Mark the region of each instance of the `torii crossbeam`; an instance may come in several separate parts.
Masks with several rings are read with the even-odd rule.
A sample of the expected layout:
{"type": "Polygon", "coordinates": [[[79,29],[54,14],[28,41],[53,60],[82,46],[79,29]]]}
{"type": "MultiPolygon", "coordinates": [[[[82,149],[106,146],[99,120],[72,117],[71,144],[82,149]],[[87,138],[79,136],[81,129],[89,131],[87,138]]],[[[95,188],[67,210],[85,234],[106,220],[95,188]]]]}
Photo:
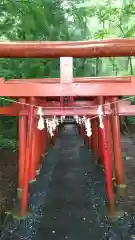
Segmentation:
{"type": "Polygon", "coordinates": [[[25,97],[36,96],[34,97],[63,96],[125,96],[125,95],[129,96],[133,96],[135,92],[135,77],[133,76],[128,76],[126,77],[119,77],[85,78],[74,78],[72,83],[60,83],[60,79],[35,79],[37,80],[31,79],[21,79],[23,80],[18,79],[10,80],[4,83],[4,79],[0,78],[0,96],[8,96],[25,97]]]}
{"type": "Polygon", "coordinates": [[[56,41],[52,42],[47,41],[45,42],[38,42],[34,41],[34,42],[29,41],[25,42],[12,42],[8,41],[4,42],[0,42],[0,57],[9,58],[9,57],[16,58],[50,58],[69,57],[82,58],[105,57],[112,57],[131,56],[135,56],[135,40],[134,38],[131,38],[127,39],[110,39],[104,40],[75,42],[69,41],[61,42],[63,41],[57,42],[56,41]]]}

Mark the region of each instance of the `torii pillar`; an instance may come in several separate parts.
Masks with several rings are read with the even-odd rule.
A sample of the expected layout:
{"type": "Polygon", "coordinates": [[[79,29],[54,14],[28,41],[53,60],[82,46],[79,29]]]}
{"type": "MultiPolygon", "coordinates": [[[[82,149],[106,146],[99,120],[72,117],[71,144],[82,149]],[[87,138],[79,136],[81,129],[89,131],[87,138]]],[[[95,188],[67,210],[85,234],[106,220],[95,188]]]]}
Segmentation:
{"type": "MultiPolygon", "coordinates": [[[[122,156],[122,152],[120,136],[120,123],[117,106],[117,103],[112,103],[112,127],[113,139],[114,157],[114,167],[115,171],[116,185],[116,189],[119,195],[123,195],[125,191],[126,187],[124,175],[124,170],[122,156]]],[[[118,97],[113,97],[112,100],[112,102],[116,102],[118,101],[118,97]]]]}

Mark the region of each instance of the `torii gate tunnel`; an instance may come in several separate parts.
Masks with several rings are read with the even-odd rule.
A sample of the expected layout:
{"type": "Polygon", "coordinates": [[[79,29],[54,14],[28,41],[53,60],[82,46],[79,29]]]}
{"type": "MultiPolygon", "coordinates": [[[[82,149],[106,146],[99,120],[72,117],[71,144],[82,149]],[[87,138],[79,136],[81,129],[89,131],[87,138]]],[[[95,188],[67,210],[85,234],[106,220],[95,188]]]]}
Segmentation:
{"type": "MultiPolygon", "coordinates": [[[[20,198],[20,217],[26,217],[28,210],[28,200],[29,186],[36,178],[38,170],[41,168],[42,162],[41,160],[47,151],[47,143],[51,140],[46,127],[40,131],[37,127],[39,116],[37,109],[38,107],[42,108],[42,116],[50,117],[51,116],[86,116],[91,118],[92,136],[87,138],[88,142],[88,147],[92,149],[94,160],[103,165],[106,179],[106,188],[108,199],[108,211],[110,216],[117,215],[115,200],[115,196],[112,179],[114,173],[116,181],[116,189],[118,190],[126,188],[124,176],[120,137],[120,125],[119,116],[131,115],[135,115],[135,106],[130,104],[130,101],[118,101],[118,96],[131,96],[135,95],[135,76],[117,77],[95,77],[73,78],[73,58],[81,58],[131,56],[135,56],[135,39],[111,39],[111,40],[71,42],[0,42],[0,57],[5,58],[32,58],[60,58],[60,78],[30,79],[10,79],[6,82],[0,77],[0,96],[8,96],[14,99],[18,98],[18,103],[14,102],[10,106],[0,107],[0,115],[18,116],[19,130],[19,134],[18,138],[19,144],[19,154],[18,191],[20,198]],[[102,105],[103,114],[102,116],[103,128],[100,127],[100,120],[97,115],[98,105],[102,105]],[[69,102],[64,102],[65,95],[69,97],[69,102]],[[84,96],[86,99],[84,102],[84,96]],[[113,162],[114,155],[114,164],[113,162]]],[[[83,125],[78,125],[79,134],[86,139],[86,133],[83,125]]],[[[57,126],[53,140],[54,145],[58,130],[57,126]]]]}

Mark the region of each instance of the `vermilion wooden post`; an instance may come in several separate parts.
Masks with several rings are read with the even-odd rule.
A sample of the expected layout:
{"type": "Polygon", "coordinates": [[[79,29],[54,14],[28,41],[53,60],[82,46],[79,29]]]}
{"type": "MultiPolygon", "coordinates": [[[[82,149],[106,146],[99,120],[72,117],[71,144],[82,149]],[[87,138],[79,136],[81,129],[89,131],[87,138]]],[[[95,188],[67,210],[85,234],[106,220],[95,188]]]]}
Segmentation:
{"type": "Polygon", "coordinates": [[[94,159],[97,164],[98,162],[99,156],[98,141],[99,143],[98,134],[98,122],[96,118],[94,120],[94,117],[91,121],[92,133],[91,141],[92,147],[93,159],[94,159]]]}
{"type": "MultiPolygon", "coordinates": [[[[46,145],[46,132],[45,127],[44,129],[40,131],[41,141],[40,139],[41,148],[41,152],[40,161],[39,168],[43,167],[42,166],[43,160],[44,160],[47,148],[46,145]]],[[[37,171],[37,175],[39,172],[40,171],[37,171]]]]}
{"type": "Polygon", "coordinates": [[[98,161],[99,159],[99,164],[103,165],[103,160],[104,162],[103,155],[103,150],[104,152],[103,147],[104,147],[103,142],[103,136],[102,129],[100,129],[99,125],[98,127],[98,131],[99,145],[99,157],[98,161]]]}
{"type": "Polygon", "coordinates": [[[43,145],[41,143],[42,138],[42,134],[41,129],[40,131],[37,127],[36,129],[36,141],[37,139],[36,143],[37,147],[36,160],[36,164],[35,162],[36,166],[35,167],[37,171],[38,169],[38,172],[41,167],[41,161],[42,149],[43,145]]]}
{"type": "MultiPolygon", "coordinates": [[[[101,129],[99,126],[99,119],[98,121],[98,132],[99,146],[99,164],[103,165],[104,163],[104,129],[101,129]]],[[[103,105],[104,103],[104,98],[103,97],[99,97],[98,99],[98,103],[99,105],[103,105]]]]}
{"type": "MultiPolygon", "coordinates": [[[[43,149],[44,139],[42,136],[43,134],[43,130],[40,130],[37,128],[38,124],[38,120],[35,115],[34,118],[34,127],[33,131],[34,131],[33,135],[34,135],[33,139],[32,150],[32,158],[30,170],[31,174],[31,179],[30,181],[32,182],[36,180],[36,174],[40,173],[39,172],[39,170],[41,166],[41,157],[43,149]]],[[[36,106],[37,101],[34,97],[32,100],[31,98],[31,102],[35,103],[36,106]]]]}
{"type": "Polygon", "coordinates": [[[21,210],[21,216],[26,216],[27,212],[28,204],[28,188],[30,176],[30,165],[32,149],[33,135],[34,116],[34,108],[35,107],[31,106],[29,111],[28,118],[28,129],[27,140],[26,157],[25,165],[24,180],[24,188],[22,193],[21,210]]]}
{"type": "MultiPolygon", "coordinates": [[[[30,183],[34,182],[36,179],[36,168],[35,163],[36,165],[36,160],[37,154],[36,156],[37,149],[38,147],[36,138],[37,138],[36,134],[37,124],[36,116],[34,114],[33,119],[33,130],[31,131],[33,131],[32,135],[33,133],[32,147],[31,154],[30,169],[30,180],[29,178],[30,183]]],[[[34,105],[33,106],[37,105],[37,101],[35,97],[31,97],[29,100],[30,104],[34,105]]],[[[34,108],[35,110],[35,107],[34,108]]]]}
{"type": "MultiPolygon", "coordinates": [[[[103,163],[105,175],[106,181],[106,188],[108,199],[108,203],[109,207],[108,208],[109,214],[110,216],[114,216],[116,212],[116,207],[114,195],[113,189],[112,178],[112,163],[111,148],[110,143],[111,145],[111,130],[110,121],[108,116],[103,116],[103,122],[104,128],[99,128],[101,129],[100,134],[101,134],[99,137],[101,136],[101,146],[102,152],[101,151],[100,153],[103,158],[103,163]]],[[[101,98],[99,98],[99,104],[102,105],[104,104],[104,100],[103,97],[101,98]]],[[[104,107],[103,105],[103,109],[104,111],[104,107]]],[[[99,140],[100,142],[100,139],[99,140]]]]}
{"type": "MultiPolygon", "coordinates": [[[[26,150],[27,133],[27,116],[19,116],[19,122],[18,120],[19,126],[18,125],[19,129],[19,134],[18,138],[19,146],[19,174],[18,179],[19,177],[18,184],[18,195],[19,197],[21,192],[22,192],[24,185],[24,174],[25,166],[26,150]]],[[[26,103],[26,99],[24,98],[20,98],[19,100],[20,102],[25,104],[26,103]]],[[[23,109],[23,104],[22,107],[23,109]]]]}
{"type": "Polygon", "coordinates": [[[104,129],[103,133],[104,137],[104,169],[106,180],[106,188],[108,197],[109,209],[108,207],[109,215],[112,216],[115,214],[116,210],[115,198],[114,196],[112,180],[112,161],[111,146],[111,131],[110,120],[108,116],[105,116],[104,119],[104,129]]]}
{"type": "MultiPolygon", "coordinates": [[[[112,119],[110,115],[107,117],[107,120],[109,128],[109,135],[110,137],[108,139],[109,143],[108,147],[109,145],[109,153],[111,158],[113,159],[113,141],[112,126],[112,119]]],[[[106,103],[108,103],[111,107],[112,98],[108,97],[107,96],[105,104],[106,103]]],[[[113,165],[112,163],[112,167],[113,169],[113,165]]]]}
{"type": "MultiPolygon", "coordinates": [[[[109,140],[110,142],[109,146],[111,147],[109,150],[112,160],[112,179],[114,182],[115,178],[114,163],[113,159],[114,161],[113,150],[113,136],[112,129],[113,131],[112,124],[112,115],[107,117],[110,119],[108,119],[110,122],[110,133],[111,135],[109,140]]],[[[107,102],[110,106],[111,109],[112,98],[111,97],[107,97],[105,98],[106,100],[106,104],[107,102]]]]}
{"type": "MultiPolygon", "coordinates": [[[[118,188],[124,189],[126,188],[124,176],[124,170],[122,156],[122,151],[120,137],[120,124],[119,117],[117,109],[117,103],[113,103],[112,106],[112,126],[113,138],[114,156],[114,164],[115,170],[116,184],[118,188]]],[[[119,99],[117,97],[113,97],[112,100],[114,102],[115,102],[119,99]]]]}
{"type": "Polygon", "coordinates": [[[44,131],[45,129],[45,156],[47,154],[48,150],[48,139],[46,125],[44,131]]]}
{"type": "Polygon", "coordinates": [[[36,154],[38,146],[37,145],[37,141],[36,137],[37,139],[36,132],[36,120],[34,115],[33,119],[34,117],[33,122],[33,134],[32,149],[31,157],[30,170],[30,183],[32,183],[36,181],[36,162],[37,154],[36,154]]]}

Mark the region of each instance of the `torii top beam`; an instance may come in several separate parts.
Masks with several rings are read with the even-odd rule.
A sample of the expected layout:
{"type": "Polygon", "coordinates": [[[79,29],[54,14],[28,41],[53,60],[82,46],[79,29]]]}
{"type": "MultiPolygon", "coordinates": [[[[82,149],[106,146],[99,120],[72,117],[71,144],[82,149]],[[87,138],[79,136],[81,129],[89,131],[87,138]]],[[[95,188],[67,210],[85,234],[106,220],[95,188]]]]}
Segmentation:
{"type": "Polygon", "coordinates": [[[88,58],[99,57],[110,57],[131,56],[135,56],[135,39],[133,38],[128,38],[126,39],[111,39],[94,41],[70,42],[72,41],[62,42],[64,41],[59,42],[53,41],[55,42],[44,41],[46,42],[35,42],[37,41],[31,42],[32,41],[26,42],[12,42],[8,41],[4,42],[4,41],[0,42],[0,57],[9,58],[9,57],[14,58],[51,58],[68,57],[83,58],[90,57],[88,58]]]}

